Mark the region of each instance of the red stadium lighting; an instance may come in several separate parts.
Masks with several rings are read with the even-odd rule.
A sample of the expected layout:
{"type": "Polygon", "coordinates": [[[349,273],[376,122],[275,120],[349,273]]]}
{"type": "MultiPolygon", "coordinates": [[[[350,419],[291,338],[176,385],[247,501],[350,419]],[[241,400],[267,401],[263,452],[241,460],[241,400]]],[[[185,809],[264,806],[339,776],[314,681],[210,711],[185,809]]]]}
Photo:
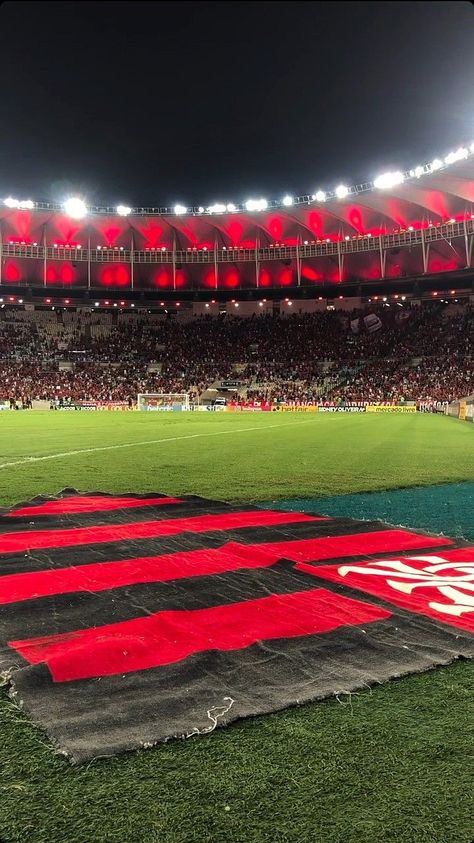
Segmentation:
{"type": "Polygon", "coordinates": [[[179,307],[180,306],[180,302],[176,302],[176,306],[179,307]]]}
{"type": "Polygon", "coordinates": [[[439,294],[436,292],[437,291],[433,292],[433,296],[437,296],[439,294]]]}
{"type": "Polygon", "coordinates": [[[15,297],[14,296],[10,296],[9,299],[9,301],[13,302],[15,301],[15,297]]]}
{"type": "Polygon", "coordinates": [[[70,304],[70,299],[65,299],[65,303],[66,305],[70,304]]]}
{"type": "Polygon", "coordinates": [[[164,307],[164,302],[160,302],[160,306],[163,307],[164,307]]]}
{"type": "Polygon", "coordinates": [[[450,290],[450,294],[453,295],[457,292],[454,290],[450,290]]]}
{"type": "Polygon", "coordinates": [[[125,301],[120,301],[120,305],[123,306],[125,305],[125,301]]]}
{"type": "Polygon", "coordinates": [[[104,303],[105,305],[109,305],[110,303],[107,299],[104,303]]]}

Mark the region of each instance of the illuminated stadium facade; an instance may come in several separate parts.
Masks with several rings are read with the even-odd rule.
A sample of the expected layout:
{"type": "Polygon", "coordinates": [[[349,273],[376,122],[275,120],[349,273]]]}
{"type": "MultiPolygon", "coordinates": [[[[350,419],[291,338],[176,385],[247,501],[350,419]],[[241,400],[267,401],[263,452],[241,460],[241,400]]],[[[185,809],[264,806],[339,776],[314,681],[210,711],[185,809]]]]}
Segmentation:
{"type": "Polygon", "coordinates": [[[62,205],[6,198],[0,209],[0,294],[39,302],[68,295],[71,304],[105,295],[119,299],[152,301],[175,298],[225,301],[233,294],[242,299],[279,298],[290,293],[292,298],[362,296],[377,292],[441,291],[447,284],[471,292],[474,233],[474,143],[432,163],[406,172],[386,173],[372,183],[349,188],[342,185],[330,191],[272,201],[257,199],[239,205],[219,203],[209,207],[139,208],[88,207],[77,198],[62,205]]]}

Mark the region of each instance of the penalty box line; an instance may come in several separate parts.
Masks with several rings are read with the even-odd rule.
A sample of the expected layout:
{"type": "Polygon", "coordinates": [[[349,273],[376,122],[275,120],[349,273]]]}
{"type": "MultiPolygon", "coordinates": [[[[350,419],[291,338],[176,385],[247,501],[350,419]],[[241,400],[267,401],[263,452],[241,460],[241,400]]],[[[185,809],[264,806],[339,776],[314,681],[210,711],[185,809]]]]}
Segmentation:
{"type": "Polygon", "coordinates": [[[220,431],[191,434],[180,436],[111,445],[71,450],[54,454],[39,456],[30,456],[21,458],[21,459],[0,464],[0,470],[12,467],[34,463],[42,461],[65,458],[81,454],[98,452],[156,444],[216,436],[228,434],[235,434],[254,431],[266,431],[270,429],[281,428],[297,424],[301,425],[306,421],[293,421],[286,423],[269,425],[264,427],[260,426],[220,431]]]}

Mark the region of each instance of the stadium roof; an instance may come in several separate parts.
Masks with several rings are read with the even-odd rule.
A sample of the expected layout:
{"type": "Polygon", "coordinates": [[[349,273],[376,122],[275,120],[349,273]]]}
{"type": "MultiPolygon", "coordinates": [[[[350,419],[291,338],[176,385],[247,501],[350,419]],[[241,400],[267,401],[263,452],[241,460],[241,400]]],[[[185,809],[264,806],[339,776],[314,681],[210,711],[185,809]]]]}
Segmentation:
{"type": "MultiPolygon", "coordinates": [[[[97,229],[105,234],[110,227],[109,218],[113,218],[117,231],[114,239],[132,228],[155,248],[159,245],[158,240],[171,249],[174,234],[178,235],[180,247],[203,245],[213,248],[216,243],[254,248],[257,242],[276,242],[294,246],[299,241],[365,234],[376,235],[410,227],[419,228],[427,225],[470,218],[474,210],[474,143],[469,147],[462,147],[445,157],[403,173],[398,171],[386,173],[369,183],[351,187],[340,185],[332,191],[318,191],[314,194],[294,198],[289,196],[268,202],[262,199],[249,200],[241,205],[217,203],[208,207],[188,208],[178,205],[173,208],[131,208],[121,204],[115,208],[104,206],[89,206],[81,199],[71,198],[62,204],[18,200],[11,197],[5,198],[0,213],[0,219],[15,221],[15,211],[36,211],[31,217],[31,225],[48,223],[57,214],[76,221],[78,231],[86,226],[97,229]],[[153,217],[156,221],[153,235],[151,225],[146,217],[153,217]]],[[[28,218],[27,214],[21,214],[24,221],[28,218]]]]}
{"type": "Polygon", "coordinates": [[[118,213],[112,208],[81,208],[86,214],[78,220],[63,207],[8,198],[0,208],[0,283],[52,284],[96,287],[192,289],[287,287],[306,284],[405,278],[441,272],[460,271],[472,266],[474,238],[474,152],[465,158],[429,171],[386,175],[390,188],[371,186],[350,189],[345,197],[308,198],[291,204],[272,203],[264,209],[217,212],[196,210],[182,214],[132,209],[130,214],[118,213]]]}

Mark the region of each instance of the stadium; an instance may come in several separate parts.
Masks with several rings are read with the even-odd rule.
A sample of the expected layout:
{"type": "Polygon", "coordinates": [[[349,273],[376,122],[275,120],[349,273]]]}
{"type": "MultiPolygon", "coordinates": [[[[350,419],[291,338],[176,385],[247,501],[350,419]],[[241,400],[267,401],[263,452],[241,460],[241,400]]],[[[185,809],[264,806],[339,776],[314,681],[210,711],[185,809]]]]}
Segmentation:
{"type": "MultiPolygon", "coordinates": [[[[13,183],[0,168],[0,249],[0,676],[1,843],[473,843],[472,662],[474,651],[474,139],[378,171],[376,162],[364,182],[352,184],[338,163],[306,193],[221,190],[216,201],[186,205],[185,190],[179,204],[135,206],[125,195],[98,202],[87,189],[46,189],[46,199],[13,183]]],[[[401,132],[389,141],[394,161],[403,160],[401,132]]],[[[54,99],[64,120],[74,96],[54,99]]],[[[156,25],[167,4],[158,3],[150,18],[156,25]]],[[[267,21],[268,4],[255,3],[255,13],[267,21]]],[[[105,4],[93,3],[94,15],[106,20],[105,4]]],[[[172,143],[192,121],[185,114],[172,143]]],[[[91,63],[94,73],[105,80],[103,65],[91,63]]],[[[140,76],[130,60],[133,85],[140,76]]]]}

